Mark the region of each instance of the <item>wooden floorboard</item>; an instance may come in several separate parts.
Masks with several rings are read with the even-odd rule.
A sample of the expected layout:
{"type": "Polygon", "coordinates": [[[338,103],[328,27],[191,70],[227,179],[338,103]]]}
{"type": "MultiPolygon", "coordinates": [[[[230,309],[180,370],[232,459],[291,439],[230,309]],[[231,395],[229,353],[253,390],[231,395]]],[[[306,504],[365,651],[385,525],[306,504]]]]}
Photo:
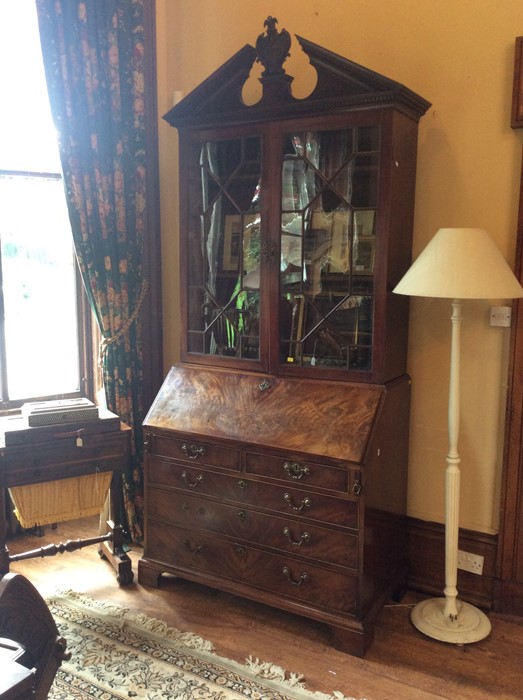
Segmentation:
{"type": "MultiPolygon", "coordinates": [[[[328,630],[320,624],[196,584],[170,577],[163,577],[160,589],[145,588],[137,583],[137,562],[142,552],[136,547],[130,552],[136,581],[130,586],[120,587],[109,564],[99,558],[96,545],[79,551],[12,563],[11,570],[25,574],[45,596],[59,588],[86,593],[99,600],[110,599],[129,608],[163,620],[172,626],[199,634],[212,641],[218,655],[242,662],[249,656],[276,663],[289,671],[303,673],[308,689],[331,693],[336,690],[348,696],[370,700],[508,700],[523,697],[523,618],[491,613],[492,633],[487,639],[475,644],[459,646],[445,644],[426,638],[411,625],[409,613],[419,596],[410,591],[400,605],[390,603],[382,610],[377,621],[374,641],[364,660],[334,650],[328,630]]],[[[61,523],[56,530],[46,529],[42,538],[24,532],[8,541],[11,554],[47,544],[96,535],[97,518],[61,523]]]]}

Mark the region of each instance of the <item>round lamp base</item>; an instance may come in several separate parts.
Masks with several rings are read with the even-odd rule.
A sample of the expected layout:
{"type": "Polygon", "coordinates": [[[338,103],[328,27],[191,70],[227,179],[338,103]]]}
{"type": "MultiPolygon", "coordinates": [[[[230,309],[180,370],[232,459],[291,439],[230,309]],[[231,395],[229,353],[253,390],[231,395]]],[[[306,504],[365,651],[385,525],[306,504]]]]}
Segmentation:
{"type": "Polygon", "coordinates": [[[457,644],[463,644],[477,642],[487,637],[491,630],[491,624],[487,616],[481,611],[475,607],[462,601],[457,600],[458,615],[457,619],[453,621],[444,616],[445,598],[435,598],[420,602],[412,609],[411,620],[415,627],[424,634],[436,640],[457,644]]]}

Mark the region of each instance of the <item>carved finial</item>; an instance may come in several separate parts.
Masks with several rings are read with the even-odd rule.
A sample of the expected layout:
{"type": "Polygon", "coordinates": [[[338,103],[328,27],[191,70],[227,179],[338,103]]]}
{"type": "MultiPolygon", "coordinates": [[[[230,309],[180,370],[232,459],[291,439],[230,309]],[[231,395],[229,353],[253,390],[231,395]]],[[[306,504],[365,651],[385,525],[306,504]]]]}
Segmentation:
{"type": "Polygon", "coordinates": [[[262,76],[267,76],[283,74],[286,73],[282,66],[284,62],[289,55],[289,50],[291,43],[291,36],[284,28],[278,33],[275,26],[278,21],[275,17],[270,16],[265,20],[264,25],[267,29],[265,34],[260,34],[257,39],[256,44],[257,56],[256,61],[261,63],[265,67],[262,76]]]}

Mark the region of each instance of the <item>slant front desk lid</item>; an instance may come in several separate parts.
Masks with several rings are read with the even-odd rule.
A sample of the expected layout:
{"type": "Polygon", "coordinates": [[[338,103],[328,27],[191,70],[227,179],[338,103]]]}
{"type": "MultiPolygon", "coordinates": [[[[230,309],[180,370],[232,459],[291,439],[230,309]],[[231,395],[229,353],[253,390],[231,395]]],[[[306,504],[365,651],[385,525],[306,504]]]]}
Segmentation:
{"type": "Polygon", "coordinates": [[[282,378],[266,375],[174,366],[169,372],[144,422],[145,428],[171,430],[196,436],[232,440],[290,451],[299,451],[339,460],[360,463],[364,461],[366,451],[385,393],[384,387],[331,381],[282,378]]]}

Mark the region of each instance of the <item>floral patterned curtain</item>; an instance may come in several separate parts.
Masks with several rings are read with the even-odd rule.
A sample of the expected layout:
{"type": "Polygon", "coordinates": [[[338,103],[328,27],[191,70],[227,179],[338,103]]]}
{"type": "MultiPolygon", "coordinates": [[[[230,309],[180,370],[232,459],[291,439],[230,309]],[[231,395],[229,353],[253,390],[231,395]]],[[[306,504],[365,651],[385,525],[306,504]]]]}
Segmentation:
{"type": "Polygon", "coordinates": [[[137,543],[142,537],[142,371],[142,355],[139,312],[147,287],[143,266],[144,240],[146,225],[146,156],[144,90],[144,34],[144,0],[36,0],[43,56],[53,116],[58,135],[60,153],[75,247],[85,287],[102,336],[100,355],[107,407],[133,428],[132,461],[124,477],[124,501],[130,536],[137,543]]]}

